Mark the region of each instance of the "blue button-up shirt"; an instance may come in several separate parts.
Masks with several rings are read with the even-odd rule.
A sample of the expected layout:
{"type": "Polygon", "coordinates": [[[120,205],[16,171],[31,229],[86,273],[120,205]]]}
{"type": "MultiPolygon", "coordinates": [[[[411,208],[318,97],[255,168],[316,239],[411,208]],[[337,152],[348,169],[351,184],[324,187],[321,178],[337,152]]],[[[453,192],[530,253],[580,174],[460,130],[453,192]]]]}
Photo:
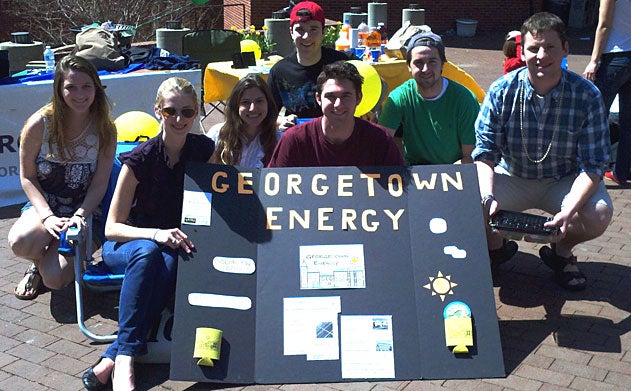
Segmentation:
{"type": "Polygon", "coordinates": [[[539,107],[536,94],[527,77],[527,67],[510,73],[495,81],[489,89],[475,123],[476,144],[472,154],[474,160],[487,160],[503,166],[511,175],[528,179],[559,178],[585,171],[602,176],[610,159],[610,144],[607,114],[600,92],[593,84],[575,73],[563,70],[560,82],[551,92],[544,97],[543,107],[539,107]]]}

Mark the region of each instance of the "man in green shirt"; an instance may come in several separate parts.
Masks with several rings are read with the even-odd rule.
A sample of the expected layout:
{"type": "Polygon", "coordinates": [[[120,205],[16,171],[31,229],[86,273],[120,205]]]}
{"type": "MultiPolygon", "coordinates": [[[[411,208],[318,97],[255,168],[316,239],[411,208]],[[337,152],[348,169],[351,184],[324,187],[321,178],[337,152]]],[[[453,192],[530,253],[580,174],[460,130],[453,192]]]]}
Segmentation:
{"type": "Polygon", "coordinates": [[[471,152],[475,143],[474,123],[478,113],[479,105],[473,93],[462,85],[442,77],[443,66],[446,61],[444,46],[440,37],[432,32],[421,32],[410,38],[407,46],[406,61],[412,77],[391,92],[385,103],[378,122],[389,129],[397,136],[402,137],[403,154],[408,165],[441,164],[449,164],[459,161],[463,163],[472,163],[471,152]]]}

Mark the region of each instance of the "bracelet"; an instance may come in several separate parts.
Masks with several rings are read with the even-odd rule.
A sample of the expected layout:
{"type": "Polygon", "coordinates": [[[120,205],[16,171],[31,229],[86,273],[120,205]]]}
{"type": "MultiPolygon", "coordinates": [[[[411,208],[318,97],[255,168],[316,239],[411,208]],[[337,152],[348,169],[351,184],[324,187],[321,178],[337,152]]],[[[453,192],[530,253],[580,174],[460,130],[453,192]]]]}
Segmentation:
{"type": "Polygon", "coordinates": [[[151,240],[154,241],[156,241],[156,237],[157,233],[161,230],[160,229],[156,229],[156,230],[153,235],[151,240]]]}
{"type": "Polygon", "coordinates": [[[50,214],[45,217],[41,219],[41,223],[44,224],[45,221],[49,218],[56,215],[53,214],[55,213],[51,214],[50,214]]]}
{"type": "Polygon", "coordinates": [[[491,201],[495,201],[495,197],[491,194],[487,194],[482,198],[481,203],[483,207],[486,207],[488,202],[491,201]]]}
{"type": "Polygon", "coordinates": [[[85,222],[85,218],[82,214],[76,213],[72,216],[80,217],[79,218],[84,222],[85,222]]]}

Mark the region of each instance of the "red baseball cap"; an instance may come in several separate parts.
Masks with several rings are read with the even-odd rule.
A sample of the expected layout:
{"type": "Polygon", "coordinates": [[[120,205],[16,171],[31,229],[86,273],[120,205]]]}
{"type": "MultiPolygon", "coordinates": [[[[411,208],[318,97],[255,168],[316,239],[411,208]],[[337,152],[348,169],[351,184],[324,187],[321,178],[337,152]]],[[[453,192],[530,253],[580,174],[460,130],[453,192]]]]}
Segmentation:
{"type": "Polygon", "coordinates": [[[321,22],[323,27],[325,24],[325,19],[323,10],[320,5],[314,2],[310,1],[304,1],[295,5],[292,9],[290,15],[290,26],[297,22],[303,22],[313,20],[321,22]]]}

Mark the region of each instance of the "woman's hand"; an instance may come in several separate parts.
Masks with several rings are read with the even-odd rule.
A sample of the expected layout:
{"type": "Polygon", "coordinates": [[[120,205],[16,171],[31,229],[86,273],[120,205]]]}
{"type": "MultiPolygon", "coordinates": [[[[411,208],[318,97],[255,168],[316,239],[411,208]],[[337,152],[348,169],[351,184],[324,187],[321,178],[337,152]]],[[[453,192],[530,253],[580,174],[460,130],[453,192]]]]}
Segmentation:
{"type": "Polygon", "coordinates": [[[195,246],[182,231],[178,228],[174,228],[172,229],[158,229],[153,236],[153,240],[157,243],[168,246],[174,249],[181,247],[186,253],[190,253],[195,246]]]}
{"type": "Polygon", "coordinates": [[[84,217],[76,214],[69,218],[67,223],[63,230],[65,230],[71,227],[76,227],[81,229],[82,231],[86,229],[87,227],[86,221],[84,217]]]}
{"type": "Polygon", "coordinates": [[[60,239],[60,233],[66,229],[67,229],[67,225],[70,219],[66,217],[58,217],[54,215],[51,215],[43,219],[42,223],[47,231],[56,239],[60,239]]]}
{"type": "Polygon", "coordinates": [[[590,61],[586,67],[583,73],[583,75],[586,79],[591,81],[594,82],[597,69],[598,69],[598,63],[593,61],[590,61]]]}

